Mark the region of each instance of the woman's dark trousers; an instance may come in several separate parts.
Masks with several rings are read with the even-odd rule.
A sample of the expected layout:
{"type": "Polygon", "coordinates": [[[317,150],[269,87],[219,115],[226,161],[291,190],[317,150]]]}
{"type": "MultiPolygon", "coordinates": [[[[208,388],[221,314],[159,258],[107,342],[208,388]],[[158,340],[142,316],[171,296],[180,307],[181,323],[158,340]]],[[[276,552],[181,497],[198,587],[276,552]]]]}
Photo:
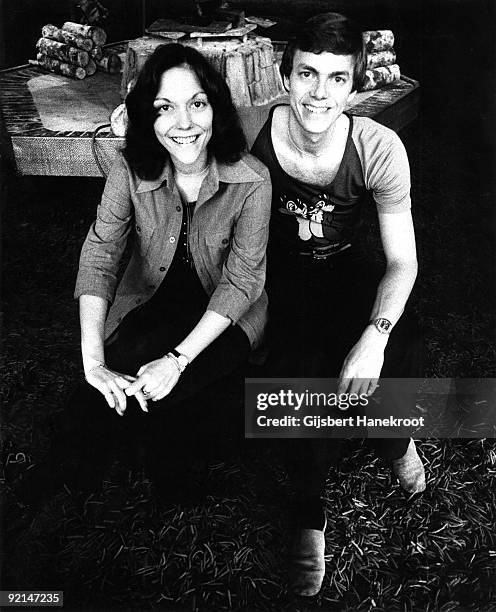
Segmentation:
{"type": "MultiPolygon", "coordinates": [[[[87,383],[82,383],[76,390],[56,424],[58,432],[49,456],[49,463],[60,479],[77,488],[87,489],[100,483],[106,463],[116,442],[125,448],[140,448],[144,455],[149,474],[162,490],[180,488],[188,471],[201,451],[204,441],[230,425],[225,419],[241,422],[240,408],[242,403],[229,401],[229,389],[235,388],[242,389],[243,368],[250,350],[248,338],[238,326],[230,327],[187,367],[169,396],[157,402],[148,401],[148,413],[143,412],[133,397],[127,399],[127,408],[122,418],[109,406],[101,394],[87,383]]],[[[192,321],[191,314],[156,312],[144,306],[127,316],[106,347],[106,362],[110,368],[120,372],[135,375],[141,366],[164,355],[183,339],[201,316],[201,311],[197,313],[197,318],[192,321]]]]}

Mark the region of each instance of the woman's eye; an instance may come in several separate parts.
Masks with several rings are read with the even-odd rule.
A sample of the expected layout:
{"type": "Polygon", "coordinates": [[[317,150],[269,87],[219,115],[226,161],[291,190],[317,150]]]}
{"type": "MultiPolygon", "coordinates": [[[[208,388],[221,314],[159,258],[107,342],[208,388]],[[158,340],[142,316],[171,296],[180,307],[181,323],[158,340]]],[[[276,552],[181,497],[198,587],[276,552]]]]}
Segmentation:
{"type": "Polygon", "coordinates": [[[203,100],[197,100],[193,102],[194,109],[195,108],[197,109],[204,108],[207,106],[207,102],[203,100]]]}
{"type": "Polygon", "coordinates": [[[167,104],[163,104],[154,108],[160,114],[162,114],[170,110],[171,109],[171,105],[167,104]]]}

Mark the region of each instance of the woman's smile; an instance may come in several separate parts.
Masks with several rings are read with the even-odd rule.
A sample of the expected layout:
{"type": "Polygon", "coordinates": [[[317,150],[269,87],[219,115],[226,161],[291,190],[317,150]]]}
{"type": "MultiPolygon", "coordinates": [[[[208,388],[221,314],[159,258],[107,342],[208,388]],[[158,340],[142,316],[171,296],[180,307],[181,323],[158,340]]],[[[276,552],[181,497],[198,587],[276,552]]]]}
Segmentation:
{"type": "Polygon", "coordinates": [[[181,145],[188,145],[193,143],[196,142],[199,137],[199,135],[194,135],[190,136],[169,136],[170,139],[175,143],[181,145]]]}

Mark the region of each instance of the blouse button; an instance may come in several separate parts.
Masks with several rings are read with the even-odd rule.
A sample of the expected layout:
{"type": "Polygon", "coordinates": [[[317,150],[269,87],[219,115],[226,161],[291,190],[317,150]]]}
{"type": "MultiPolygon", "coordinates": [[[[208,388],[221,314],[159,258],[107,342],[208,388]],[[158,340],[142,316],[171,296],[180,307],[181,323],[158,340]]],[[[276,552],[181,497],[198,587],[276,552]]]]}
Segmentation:
{"type": "Polygon", "coordinates": [[[141,231],[141,227],[137,225],[136,227],[136,231],[139,232],[141,231]]]}
{"type": "Polygon", "coordinates": [[[181,212],[181,208],[178,204],[178,206],[176,206],[176,210],[177,212],[181,212]]]}
{"type": "Polygon", "coordinates": [[[160,271],[163,272],[167,269],[166,268],[162,266],[162,267],[159,268],[160,271]]]}
{"type": "Polygon", "coordinates": [[[169,238],[169,242],[172,243],[174,243],[176,239],[174,238],[176,237],[172,236],[169,238]]]}
{"type": "Polygon", "coordinates": [[[228,244],[229,240],[227,239],[223,239],[222,242],[222,244],[228,244]]]}

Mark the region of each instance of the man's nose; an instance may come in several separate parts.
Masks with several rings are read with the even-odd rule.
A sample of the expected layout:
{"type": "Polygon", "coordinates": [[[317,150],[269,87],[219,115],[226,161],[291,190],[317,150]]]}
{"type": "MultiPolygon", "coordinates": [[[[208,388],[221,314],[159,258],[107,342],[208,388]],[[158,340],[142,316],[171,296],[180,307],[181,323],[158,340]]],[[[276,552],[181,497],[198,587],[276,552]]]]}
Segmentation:
{"type": "Polygon", "coordinates": [[[315,84],[314,88],[312,92],[312,96],[317,99],[324,99],[328,96],[327,87],[327,83],[326,79],[318,79],[315,84]]]}

